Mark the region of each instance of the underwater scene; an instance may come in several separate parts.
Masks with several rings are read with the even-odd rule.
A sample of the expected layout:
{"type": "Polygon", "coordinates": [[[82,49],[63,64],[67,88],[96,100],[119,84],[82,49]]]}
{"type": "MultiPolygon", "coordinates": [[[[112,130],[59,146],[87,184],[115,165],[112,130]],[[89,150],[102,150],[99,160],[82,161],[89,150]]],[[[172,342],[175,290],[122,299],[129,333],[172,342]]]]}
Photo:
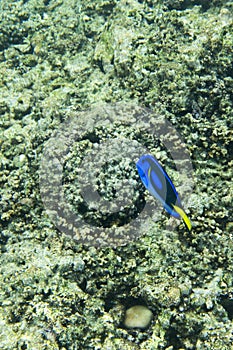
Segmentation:
{"type": "Polygon", "coordinates": [[[0,162],[0,350],[11,350],[228,350],[233,349],[233,70],[233,0],[21,0],[15,1],[1,0],[0,5],[0,162]]]}

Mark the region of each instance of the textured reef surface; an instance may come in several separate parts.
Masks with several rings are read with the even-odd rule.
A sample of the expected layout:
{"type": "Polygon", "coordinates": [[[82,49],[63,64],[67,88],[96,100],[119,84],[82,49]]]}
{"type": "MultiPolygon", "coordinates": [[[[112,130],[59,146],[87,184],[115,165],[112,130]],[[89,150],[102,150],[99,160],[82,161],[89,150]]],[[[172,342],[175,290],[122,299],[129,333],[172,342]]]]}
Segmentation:
{"type": "MultiPolygon", "coordinates": [[[[120,349],[163,350],[194,349],[230,350],[233,345],[233,231],[232,188],[233,120],[232,115],[233,67],[233,5],[232,1],[178,0],[174,1],[104,0],[99,1],[59,0],[43,0],[13,1],[1,0],[0,5],[0,196],[1,200],[0,311],[0,348],[5,350],[78,349],[120,349]],[[183,224],[163,213],[155,220],[150,219],[150,212],[132,229],[130,222],[136,220],[147,201],[151,209],[158,204],[143,190],[135,168],[134,143],[142,145],[155,155],[181,190],[181,196],[193,225],[192,231],[188,233],[183,224]],[[158,131],[161,127],[160,115],[164,117],[181,136],[192,165],[191,179],[192,192],[187,177],[182,171],[188,165],[181,162],[178,170],[165,143],[143,124],[143,119],[154,121],[158,131]],[[41,180],[45,178],[54,189],[58,182],[54,175],[59,157],[63,160],[61,183],[64,197],[76,214],[82,216],[88,224],[98,228],[98,235],[91,238],[90,228],[83,228],[81,234],[84,239],[80,240],[80,221],[66,219],[58,191],[50,193],[45,187],[41,190],[41,180]],[[126,328],[125,321],[126,310],[137,305],[145,306],[139,309],[154,314],[148,327],[126,328]],[[63,132],[67,139],[59,145],[60,153],[55,148],[48,156],[55,161],[44,175],[40,170],[45,148],[51,139],[68,121],[72,121],[63,132]],[[101,210],[97,210],[95,200],[88,208],[84,202],[76,179],[82,177],[84,188],[89,189],[89,169],[97,177],[96,191],[99,195],[101,210]],[[98,112],[100,122],[96,124],[86,111],[96,106],[117,104],[120,100],[128,113],[98,112]],[[99,155],[94,163],[80,169],[83,159],[96,150],[99,155]],[[123,141],[105,154],[100,146],[115,138],[123,141]],[[113,203],[109,216],[106,203],[116,200],[117,209],[123,199],[127,205],[117,213],[113,203]],[[121,244],[113,244],[109,238],[116,228],[121,244]],[[141,116],[133,106],[142,106],[153,112],[141,116]],[[56,204],[49,213],[47,209],[51,202],[56,204]],[[48,202],[42,199],[49,193],[48,202]],[[69,151],[62,153],[66,146],[69,151]]],[[[173,141],[174,151],[180,147],[174,135],[173,141]]]]}

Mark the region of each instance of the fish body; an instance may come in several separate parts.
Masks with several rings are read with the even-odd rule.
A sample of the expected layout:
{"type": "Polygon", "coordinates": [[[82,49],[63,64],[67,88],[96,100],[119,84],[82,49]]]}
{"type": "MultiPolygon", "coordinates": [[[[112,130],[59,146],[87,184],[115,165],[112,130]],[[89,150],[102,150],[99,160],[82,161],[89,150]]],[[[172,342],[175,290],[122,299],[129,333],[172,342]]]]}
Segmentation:
{"type": "Polygon", "coordinates": [[[162,204],[165,209],[169,214],[178,219],[182,218],[185,224],[190,231],[191,229],[191,221],[187,216],[182,206],[180,198],[178,193],[175,187],[170,178],[166,172],[156,159],[150,154],[147,154],[140,157],[136,164],[139,175],[144,185],[151,195],[158,199],[162,204]]]}

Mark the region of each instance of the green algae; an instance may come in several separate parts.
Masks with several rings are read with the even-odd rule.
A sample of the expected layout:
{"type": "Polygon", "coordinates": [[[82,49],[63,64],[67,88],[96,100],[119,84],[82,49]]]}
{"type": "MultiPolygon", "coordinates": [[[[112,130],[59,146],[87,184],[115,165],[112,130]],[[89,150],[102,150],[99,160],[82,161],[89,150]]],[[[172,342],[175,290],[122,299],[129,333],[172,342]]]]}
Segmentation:
{"type": "MultiPolygon", "coordinates": [[[[231,183],[232,175],[232,2],[177,1],[153,2],[152,1],[105,1],[82,2],[73,1],[33,1],[1,2],[0,60],[1,164],[1,269],[0,348],[7,349],[228,349],[232,348],[232,187],[231,183]],[[174,231],[163,228],[167,218],[150,225],[147,232],[135,242],[116,248],[98,248],[83,246],[58,232],[47,216],[40,197],[38,171],[44,143],[66,118],[67,111],[84,109],[97,102],[113,102],[133,100],[163,114],[181,133],[192,159],[196,185],[191,198],[190,214],[194,223],[194,229],[189,235],[181,225],[174,231]],[[149,330],[130,332],[122,326],[126,308],[136,303],[147,304],[155,316],[149,330]]],[[[166,151],[154,146],[164,162],[168,161],[166,151]]],[[[147,140],[149,147],[153,146],[153,140],[147,140]]]]}

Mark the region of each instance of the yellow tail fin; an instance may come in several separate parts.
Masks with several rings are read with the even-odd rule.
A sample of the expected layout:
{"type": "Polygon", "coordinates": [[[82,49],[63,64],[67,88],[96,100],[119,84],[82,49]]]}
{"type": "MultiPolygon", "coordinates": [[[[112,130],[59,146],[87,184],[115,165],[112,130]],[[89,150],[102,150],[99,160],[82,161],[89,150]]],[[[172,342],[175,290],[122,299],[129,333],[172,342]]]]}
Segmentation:
{"type": "Polygon", "coordinates": [[[190,219],[188,217],[184,211],[184,210],[177,206],[173,205],[173,207],[178,214],[180,215],[188,229],[191,230],[192,226],[190,219]]]}

